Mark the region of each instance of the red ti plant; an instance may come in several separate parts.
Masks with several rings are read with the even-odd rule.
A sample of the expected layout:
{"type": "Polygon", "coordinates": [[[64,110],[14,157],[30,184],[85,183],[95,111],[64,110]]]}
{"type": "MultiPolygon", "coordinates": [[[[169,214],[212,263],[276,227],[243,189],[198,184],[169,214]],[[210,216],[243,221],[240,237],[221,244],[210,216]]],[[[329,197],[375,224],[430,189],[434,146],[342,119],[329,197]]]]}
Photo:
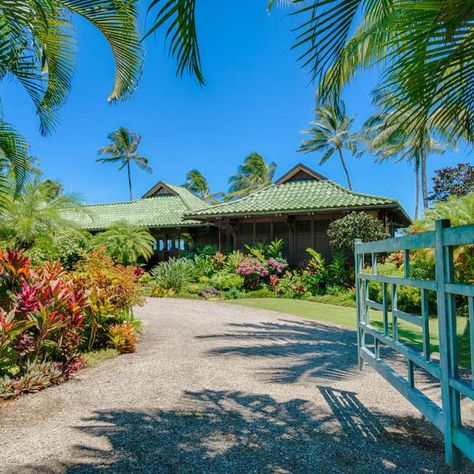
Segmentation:
{"type": "Polygon", "coordinates": [[[28,281],[24,281],[16,295],[14,310],[17,318],[30,321],[30,332],[22,338],[26,341],[27,337],[33,337],[35,341],[35,351],[33,359],[41,353],[47,353],[55,359],[66,360],[74,355],[82,341],[83,325],[84,321],[83,312],[87,304],[83,290],[77,287],[67,276],[59,264],[46,264],[43,268],[31,271],[28,281]]]}
{"type": "Polygon", "coordinates": [[[5,251],[0,251],[0,277],[2,281],[2,285],[0,287],[1,292],[0,294],[2,302],[5,306],[10,306],[9,293],[18,289],[24,280],[30,277],[30,261],[29,257],[25,256],[22,251],[16,251],[9,249],[5,251]]]}
{"type": "Polygon", "coordinates": [[[13,349],[13,341],[33,324],[30,321],[24,320],[16,320],[14,310],[7,313],[0,307],[0,374],[2,371],[3,366],[7,365],[8,361],[11,357],[13,349]]]}

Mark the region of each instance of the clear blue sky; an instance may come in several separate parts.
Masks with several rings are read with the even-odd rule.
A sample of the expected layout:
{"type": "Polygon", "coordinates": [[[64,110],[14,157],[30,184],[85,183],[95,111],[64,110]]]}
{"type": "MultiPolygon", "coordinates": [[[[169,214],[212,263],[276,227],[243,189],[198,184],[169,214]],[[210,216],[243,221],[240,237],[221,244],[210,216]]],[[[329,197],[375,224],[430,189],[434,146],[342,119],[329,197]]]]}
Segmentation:
{"type": "MultiPolygon", "coordinates": [[[[188,170],[196,167],[207,176],[214,190],[226,190],[228,178],[248,153],[256,151],[278,164],[277,175],[282,174],[300,160],[331,179],[345,184],[343,173],[337,160],[318,167],[319,156],[295,153],[303,136],[299,133],[312,118],[314,87],[296,62],[297,52],[290,50],[295,34],[290,31],[296,21],[280,10],[267,15],[265,8],[266,1],[242,0],[237,2],[199,2],[197,15],[203,64],[207,85],[201,88],[190,78],[176,79],[174,61],[168,57],[160,37],[148,40],[143,78],[137,91],[128,101],[113,105],[107,103],[106,98],[112,84],[113,63],[110,52],[103,38],[91,26],[76,18],[79,41],[79,60],[71,94],[61,113],[61,122],[54,134],[45,138],[40,136],[33,106],[20,86],[7,82],[2,83],[2,96],[5,118],[14,124],[28,139],[45,175],[63,182],[66,190],[77,192],[89,203],[127,200],[126,172],[117,172],[113,165],[96,164],[97,150],[107,143],[107,134],[122,125],[142,135],[141,153],[149,158],[154,171],[152,176],[138,170],[132,171],[136,197],[140,196],[160,179],[181,185],[188,170]]],[[[411,215],[414,209],[414,172],[408,165],[391,162],[377,165],[369,154],[360,158],[347,158],[356,191],[392,196],[400,200],[411,215]]],[[[369,93],[377,78],[366,74],[350,87],[344,95],[348,112],[357,116],[356,125],[362,123],[371,112],[369,93]]],[[[462,148],[456,153],[430,157],[429,171],[469,159],[462,148]]]]}

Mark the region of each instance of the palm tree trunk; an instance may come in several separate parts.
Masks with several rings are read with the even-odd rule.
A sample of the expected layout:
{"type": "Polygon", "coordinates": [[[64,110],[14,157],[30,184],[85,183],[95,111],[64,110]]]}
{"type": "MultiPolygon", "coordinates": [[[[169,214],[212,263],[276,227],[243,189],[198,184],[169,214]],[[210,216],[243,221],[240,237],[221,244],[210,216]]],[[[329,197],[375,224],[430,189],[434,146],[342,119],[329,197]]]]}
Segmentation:
{"type": "Polygon", "coordinates": [[[342,152],[340,148],[338,148],[339,156],[345,173],[349,189],[352,190],[352,186],[348,170],[343,156],[342,152]]]}
{"type": "Polygon", "coordinates": [[[415,220],[418,220],[419,214],[419,209],[420,189],[420,165],[418,157],[415,162],[415,170],[416,188],[415,197],[416,201],[415,206],[415,220]]]}
{"type": "Polygon", "coordinates": [[[427,171],[426,167],[427,161],[426,150],[422,146],[421,153],[421,188],[422,192],[423,206],[425,210],[428,208],[428,204],[427,181],[427,171]]]}
{"type": "Polygon", "coordinates": [[[130,201],[133,201],[132,187],[131,174],[130,162],[128,159],[127,164],[128,179],[129,187],[130,201]]]}

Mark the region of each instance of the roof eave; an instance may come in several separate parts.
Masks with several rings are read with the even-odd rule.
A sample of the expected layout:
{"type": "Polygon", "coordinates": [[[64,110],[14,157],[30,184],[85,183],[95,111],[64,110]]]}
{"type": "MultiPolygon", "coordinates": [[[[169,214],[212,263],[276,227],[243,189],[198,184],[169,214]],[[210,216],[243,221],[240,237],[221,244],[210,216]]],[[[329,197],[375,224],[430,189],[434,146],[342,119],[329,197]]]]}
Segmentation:
{"type": "Polygon", "coordinates": [[[399,210],[402,215],[406,218],[408,225],[411,223],[411,219],[399,203],[389,203],[387,204],[365,206],[349,206],[329,208],[309,209],[299,209],[276,211],[277,210],[268,211],[236,213],[215,214],[199,215],[187,214],[183,217],[186,219],[200,220],[226,218],[238,218],[250,216],[286,215],[295,215],[314,214],[335,212],[361,210],[359,211],[368,210],[388,209],[399,210]]]}

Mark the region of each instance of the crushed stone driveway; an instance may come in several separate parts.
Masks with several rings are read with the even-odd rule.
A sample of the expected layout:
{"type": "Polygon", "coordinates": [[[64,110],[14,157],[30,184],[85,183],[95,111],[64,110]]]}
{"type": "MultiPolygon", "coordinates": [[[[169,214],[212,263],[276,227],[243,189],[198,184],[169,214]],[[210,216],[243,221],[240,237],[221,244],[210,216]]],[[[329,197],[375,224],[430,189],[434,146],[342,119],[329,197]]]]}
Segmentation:
{"type": "MultiPolygon", "coordinates": [[[[80,372],[75,379],[65,384],[3,404],[0,408],[0,473],[74,473],[105,471],[116,473],[216,473],[421,472],[444,472],[442,440],[435,430],[387,383],[371,369],[358,370],[355,332],[274,312],[216,302],[173,299],[150,299],[136,314],[145,323],[137,353],[115,358],[80,372]]],[[[466,463],[464,472],[472,470],[466,463]]]]}

